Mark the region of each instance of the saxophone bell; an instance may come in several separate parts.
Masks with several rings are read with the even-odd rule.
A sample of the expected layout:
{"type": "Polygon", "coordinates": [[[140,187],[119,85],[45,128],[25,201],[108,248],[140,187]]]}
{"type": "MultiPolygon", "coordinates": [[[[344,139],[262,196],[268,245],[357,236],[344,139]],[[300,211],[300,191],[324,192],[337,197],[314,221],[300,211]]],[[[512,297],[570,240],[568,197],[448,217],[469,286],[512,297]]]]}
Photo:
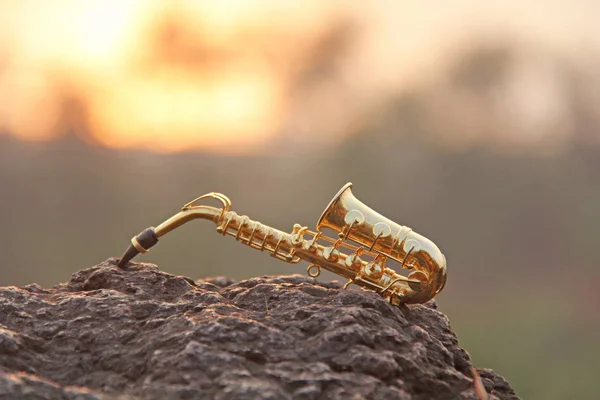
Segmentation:
{"type": "Polygon", "coordinates": [[[396,223],[378,213],[357,199],[352,192],[352,183],[347,183],[333,198],[317,222],[317,230],[330,229],[338,233],[339,237],[357,243],[366,252],[372,253],[384,265],[386,258],[394,261],[403,269],[407,269],[411,271],[408,276],[409,281],[403,281],[400,275],[392,273],[382,274],[377,262],[369,264],[362,273],[363,277],[371,277],[378,284],[383,286],[382,294],[386,293],[395,288],[412,302],[423,302],[430,299],[442,290],[446,280],[446,260],[443,254],[432,241],[415,232],[410,228],[396,223]]]}

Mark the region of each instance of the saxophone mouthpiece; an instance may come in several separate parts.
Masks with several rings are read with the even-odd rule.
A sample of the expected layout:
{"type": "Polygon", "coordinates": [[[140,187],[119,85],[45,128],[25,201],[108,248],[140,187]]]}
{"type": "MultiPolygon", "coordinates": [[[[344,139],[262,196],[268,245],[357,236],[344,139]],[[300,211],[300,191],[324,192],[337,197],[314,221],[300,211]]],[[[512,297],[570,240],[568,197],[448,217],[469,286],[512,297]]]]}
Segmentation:
{"type": "Polygon", "coordinates": [[[140,253],[144,253],[148,252],[150,248],[157,244],[159,239],[158,238],[153,227],[151,227],[143,231],[131,239],[131,243],[117,264],[119,268],[124,268],[127,263],[140,253]]]}

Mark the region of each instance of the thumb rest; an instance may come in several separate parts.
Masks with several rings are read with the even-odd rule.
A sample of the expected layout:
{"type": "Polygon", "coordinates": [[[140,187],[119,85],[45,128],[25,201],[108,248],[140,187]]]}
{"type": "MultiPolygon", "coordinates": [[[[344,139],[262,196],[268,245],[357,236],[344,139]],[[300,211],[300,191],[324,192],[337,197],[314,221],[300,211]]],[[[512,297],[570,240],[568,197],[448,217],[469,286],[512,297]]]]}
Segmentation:
{"type": "Polygon", "coordinates": [[[442,290],[446,281],[446,259],[434,243],[405,226],[399,225],[379,214],[358,200],[351,192],[352,183],[348,183],[336,194],[318,220],[316,232],[298,224],[294,225],[291,233],[286,233],[231,211],[231,202],[225,195],[218,193],[208,193],[184,205],[181,211],[155,228],[148,228],[133,238],[129,247],[117,265],[122,268],[139,253],[146,253],[165,234],[191,220],[198,218],[212,220],[217,226],[217,232],[234,237],[238,241],[252,248],[268,252],[271,256],[290,263],[298,263],[301,259],[310,262],[306,272],[312,277],[318,277],[323,268],[347,279],[344,289],[352,284],[377,292],[395,305],[426,302],[442,290]],[[401,275],[385,265],[388,259],[398,263],[400,268],[410,270],[408,276],[401,275]],[[199,204],[203,199],[217,199],[223,206],[219,208],[199,204]],[[338,233],[338,238],[332,238],[323,234],[323,229],[330,229],[338,233]]]}

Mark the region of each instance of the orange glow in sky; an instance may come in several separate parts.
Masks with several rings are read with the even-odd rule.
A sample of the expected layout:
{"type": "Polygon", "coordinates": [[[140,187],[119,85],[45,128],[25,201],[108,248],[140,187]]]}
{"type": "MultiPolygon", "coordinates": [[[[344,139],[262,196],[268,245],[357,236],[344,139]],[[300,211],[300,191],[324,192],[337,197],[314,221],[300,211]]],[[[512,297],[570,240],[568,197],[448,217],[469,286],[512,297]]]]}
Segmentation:
{"type": "Polygon", "coordinates": [[[599,46],[600,35],[594,35],[596,5],[582,0],[579,7],[544,4],[543,19],[537,5],[510,0],[496,4],[460,1],[453,5],[441,3],[434,9],[418,2],[379,1],[375,2],[258,0],[184,1],[114,0],[96,1],[64,0],[5,0],[0,3],[0,131],[29,140],[51,139],[68,131],[85,132],[93,142],[116,148],[140,147],[160,151],[177,151],[189,148],[202,148],[227,152],[248,152],[293,126],[301,137],[323,140],[343,134],[353,116],[370,112],[381,98],[436,75],[453,45],[472,41],[471,33],[482,29],[490,36],[511,36],[572,52],[582,45],[599,46]],[[306,69],[328,50],[327,40],[336,41],[335,26],[343,30],[345,25],[358,28],[348,35],[354,41],[341,50],[334,70],[319,90],[303,93],[302,80],[315,75],[306,69]]]}
{"type": "Polygon", "coordinates": [[[243,21],[251,19],[252,10],[241,6],[243,2],[226,1],[233,13],[220,6],[175,7],[171,9],[158,2],[130,1],[81,2],[76,0],[53,2],[30,1],[2,3],[3,40],[0,44],[0,58],[7,57],[0,74],[0,123],[4,129],[25,139],[46,139],[55,136],[68,126],[60,126],[64,111],[60,109],[66,98],[81,102],[85,115],[76,117],[80,123],[82,118],[96,141],[112,147],[146,147],[164,151],[180,150],[189,147],[222,147],[243,146],[271,135],[276,127],[276,111],[280,101],[281,92],[269,66],[257,59],[241,60],[236,53],[212,66],[194,65],[194,61],[186,62],[184,52],[218,51],[243,21]],[[194,36],[206,35],[206,49],[195,49],[194,36]],[[171,54],[160,46],[182,46],[171,54]],[[178,44],[177,34],[190,43],[178,44]],[[172,43],[159,35],[173,35],[172,43]],[[188,12],[195,14],[194,22],[188,12]]]}

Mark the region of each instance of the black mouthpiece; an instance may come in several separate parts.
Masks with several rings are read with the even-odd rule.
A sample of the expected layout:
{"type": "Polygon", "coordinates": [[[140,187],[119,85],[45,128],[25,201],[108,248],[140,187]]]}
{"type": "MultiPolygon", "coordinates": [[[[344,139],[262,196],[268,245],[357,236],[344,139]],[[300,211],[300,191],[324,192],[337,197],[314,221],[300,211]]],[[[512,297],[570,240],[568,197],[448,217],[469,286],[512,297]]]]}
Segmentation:
{"type": "Polygon", "coordinates": [[[158,243],[158,238],[155,233],[154,228],[150,227],[143,231],[132,239],[131,244],[127,249],[123,255],[118,263],[118,267],[123,268],[127,263],[141,252],[144,253],[148,251],[152,247],[158,243]]]}
{"type": "Polygon", "coordinates": [[[118,263],[118,267],[123,269],[128,262],[136,256],[140,252],[132,245],[130,245],[120,259],[118,263]]]}

